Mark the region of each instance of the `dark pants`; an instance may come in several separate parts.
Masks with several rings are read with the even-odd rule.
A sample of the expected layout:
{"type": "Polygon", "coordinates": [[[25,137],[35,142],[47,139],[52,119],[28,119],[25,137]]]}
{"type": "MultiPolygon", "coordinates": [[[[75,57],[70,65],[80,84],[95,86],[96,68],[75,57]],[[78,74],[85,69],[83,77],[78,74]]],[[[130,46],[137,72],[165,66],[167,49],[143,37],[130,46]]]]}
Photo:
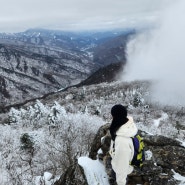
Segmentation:
{"type": "Polygon", "coordinates": [[[111,176],[109,180],[110,185],[117,185],[116,180],[116,174],[112,168],[111,172],[111,176]]]}

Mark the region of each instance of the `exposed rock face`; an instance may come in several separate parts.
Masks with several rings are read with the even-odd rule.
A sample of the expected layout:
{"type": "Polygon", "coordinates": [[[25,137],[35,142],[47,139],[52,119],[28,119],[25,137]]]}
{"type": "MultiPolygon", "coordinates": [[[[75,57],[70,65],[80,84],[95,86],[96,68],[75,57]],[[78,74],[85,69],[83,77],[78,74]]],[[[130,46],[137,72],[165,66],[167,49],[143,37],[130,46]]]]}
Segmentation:
{"type": "MultiPolygon", "coordinates": [[[[143,170],[135,169],[133,173],[129,175],[128,180],[128,184],[143,184],[148,185],[146,184],[155,185],[176,185],[179,183],[173,177],[173,170],[183,176],[185,175],[185,149],[180,142],[166,137],[157,135],[158,136],[149,135],[145,133],[140,131],[140,134],[144,139],[146,151],[151,151],[152,157],[144,162],[143,170]]],[[[110,135],[108,131],[109,123],[100,128],[92,144],[91,150],[88,156],[93,159],[99,158],[99,159],[103,160],[108,174],[110,178],[110,185],[116,185],[116,183],[112,181],[111,174],[111,159],[108,153],[110,145],[110,135]],[[103,152],[100,156],[97,152],[101,148],[103,152]]]]}
{"type": "Polygon", "coordinates": [[[94,139],[94,141],[91,146],[91,149],[89,153],[89,157],[94,160],[97,159],[97,153],[100,148],[101,148],[103,152],[102,157],[104,157],[107,153],[109,150],[111,138],[109,134],[108,129],[110,125],[111,124],[106,124],[102,126],[98,131],[94,139]],[[103,137],[103,141],[102,139],[103,137]]]}
{"type": "Polygon", "coordinates": [[[61,176],[59,180],[54,183],[54,185],[75,185],[73,184],[78,185],[88,185],[87,181],[85,177],[83,169],[77,162],[77,159],[76,162],[69,167],[67,169],[63,175],[61,176]]]}

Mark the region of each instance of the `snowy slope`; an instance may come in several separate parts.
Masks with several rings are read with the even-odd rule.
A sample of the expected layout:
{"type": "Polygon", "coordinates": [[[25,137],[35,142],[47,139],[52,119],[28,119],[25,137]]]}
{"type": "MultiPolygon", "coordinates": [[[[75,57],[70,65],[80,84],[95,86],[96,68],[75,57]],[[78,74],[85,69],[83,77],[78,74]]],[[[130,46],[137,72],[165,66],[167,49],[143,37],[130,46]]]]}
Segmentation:
{"type": "Polygon", "coordinates": [[[67,53],[60,51],[53,51],[53,55],[51,55],[50,50],[46,49],[48,51],[47,55],[37,54],[30,51],[22,50],[22,48],[12,46],[8,45],[0,45],[0,83],[2,84],[0,88],[0,99],[1,105],[6,105],[23,102],[23,101],[37,97],[39,97],[50,92],[53,92],[59,89],[64,88],[68,86],[76,84],[85,79],[96,69],[96,65],[93,64],[91,59],[82,54],[67,53]]]}
{"type": "MultiPolygon", "coordinates": [[[[45,99],[27,104],[19,110],[13,109],[7,114],[1,114],[1,122],[0,127],[1,131],[0,140],[0,159],[0,181],[1,185],[7,184],[11,185],[14,177],[17,182],[30,185],[30,181],[35,182],[46,177],[48,185],[52,184],[53,180],[59,178],[60,174],[65,171],[67,166],[69,166],[76,156],[80,165],[84,167],[87,179],[90,185],[100,184],[107,185],[107,178],[104,167],[101,162],[97,160],[93,161],[87,157],[90,144],[100,126],[111,121],[110,112],[110,108],[116,103],[120,103],[129,105],[129,114],[133,115],[137,125],[141,129],[154,135],[159,134],[180,140],[184,144],[185,133],[183,129],[179,130],[179,125],[178,127],[173,123],[180,122],[181,126],[185,125],[185,114],[179,114],[182,109],[178,107],[164,108],[155,106],[146,101],[148,93],[147,84],[139,82],[128,83],[120,82],[113,82],[81,87],[77,88],[73,87],[69,88],[65,91],[61,91],[49,96],[45,99]],[[21,150],[21,146],[25,146],[20,141],[21,135],[27,133],[33,141],[34,153],[30,153],[29,150],[21,150]],[[138,106],[134,107],[135,100],[136,96],[138,101],[138,106]],[[48,179],[49,173],[53,175],[49,181],[48,179]],[[31,167],[28,160],[31,159],[31,167]],[[16,177],[19,173],[19,178],[16,177]],[[177,112],[179,116],[177,118],[177,112]]],[[[174,178],[181,180],[181,184],[185,183],[183,175],[174,171],[174,178]]]]}

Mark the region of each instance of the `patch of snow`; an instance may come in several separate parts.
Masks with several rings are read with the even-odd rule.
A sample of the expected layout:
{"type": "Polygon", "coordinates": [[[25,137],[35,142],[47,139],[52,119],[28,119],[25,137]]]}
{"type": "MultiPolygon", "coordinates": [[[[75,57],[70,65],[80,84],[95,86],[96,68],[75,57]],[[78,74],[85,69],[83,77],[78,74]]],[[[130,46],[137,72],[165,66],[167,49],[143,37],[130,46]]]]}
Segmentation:
{"type": "Polygon", "coordinates": [[[180,142],[181,142],[181,146],[185,147],[185,141],[182,141],[178,139],[175,139],[180,142]]]}
{"type": "Polygon", "coordinates": [[[50,181],[53,175],[51,173],[47,172],[45,172],[44,175],[44,179],[48,181],[50,181]]]}
{"type": "Polygon", "coordinates": [[[146,150],[148,151],[145,151],[145,159],[147,160],[151,160],[153,155],[151,151],[150,150],[146,150]]]}
{"type": "Polygon", "coordinates": [[[158,119],[154,120],[154,125],[155,127],[159,127],[160,123],[160,121],[162,121],[168,118],[168,115],[165,113],[163,113],[161,117],[158,119]]]}
{"type": "Polygon", "coordinates": [[[102,149],[99,149],[97,153],[99,154],[103,154],[103,153],[102,149]]]}
{"type": "Polygon", "coordinates": [[[65,98],[67,100],[72,100],[73,99],[73,95],[72,94],[68,94],[65,98]]]}
{"type": "Polygon", "coordinates": [[[35,179],[35,185],[43,185],[41,184],[49,185],[53,185],[54,182],[60,178],[58,177],[53,178],[53,175],[52,174],[48,172],[44,172],[44,175],[42,176],[37,176],[35,179]]]}
{"type": "Polygon", "coordinates": [[[181,174],[177,173],[173,170],[171,171],[175,174],[173,175],[174,179],[175,179],[179,181],[181,181],[179,185],[185,185],[185,177],[180,175],[181,174]]]}
{"type": "Polygon", "coordinates": [[[93,160],[87,157],[80,157],[78,160],[79,165],[83,167],[88,183],[88,185],[109,185],[108,178],[107,174],[106,174],[104,165],[98,160],[93,160]]]}
{"type": "Polygon", "coordinates": [[[56,91],[54,92],[59,92],[65,89],[66,88],[61,88],[56,91]]]}

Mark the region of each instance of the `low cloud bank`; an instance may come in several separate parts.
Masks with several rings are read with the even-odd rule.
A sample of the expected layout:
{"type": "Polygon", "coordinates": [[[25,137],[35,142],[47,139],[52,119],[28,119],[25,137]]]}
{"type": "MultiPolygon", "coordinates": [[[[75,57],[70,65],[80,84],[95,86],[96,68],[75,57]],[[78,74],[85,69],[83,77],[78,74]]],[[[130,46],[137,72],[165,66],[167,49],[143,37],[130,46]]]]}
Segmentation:
{"type": "Polygon", "coordinates": [[[154,82],[152,88],[152,100],[158,101],[161,103],[171,105],[185,105],[185,84],[184,86],[185,78],[185,23],[184,19],[185,11],[185,1],[179,0],[168,6],[161,12],[160,19],[157,26],[154,29],[143,32],[139,34],[134,38],[129,41],[127,48],[128,60],[128,64],[122,76],[123,79],[128,81],[139,80],[151,80],[154,82]]]}

